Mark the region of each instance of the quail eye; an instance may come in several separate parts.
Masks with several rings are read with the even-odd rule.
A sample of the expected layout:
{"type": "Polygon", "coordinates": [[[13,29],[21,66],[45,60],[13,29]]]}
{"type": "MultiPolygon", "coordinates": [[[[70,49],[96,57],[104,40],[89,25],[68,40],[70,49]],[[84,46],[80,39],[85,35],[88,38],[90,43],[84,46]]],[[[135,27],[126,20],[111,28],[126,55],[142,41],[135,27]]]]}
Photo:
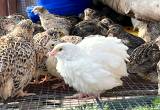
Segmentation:
{"type": "Polygon", "coordinates": [[[56,45],[53,44],[50,46],[54,47],[56,45]]]}
{"type": "Polygon", "coordinates": [[[59,47],[59,51],[62,51],[64,49],[60,48],[59,47]]]}

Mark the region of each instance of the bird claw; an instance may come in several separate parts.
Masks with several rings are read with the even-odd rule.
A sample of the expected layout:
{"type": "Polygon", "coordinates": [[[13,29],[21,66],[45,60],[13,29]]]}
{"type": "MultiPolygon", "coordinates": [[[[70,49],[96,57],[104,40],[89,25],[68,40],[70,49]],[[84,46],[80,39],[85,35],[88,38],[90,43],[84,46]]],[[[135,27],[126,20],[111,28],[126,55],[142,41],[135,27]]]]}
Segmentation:
{"type": "Polygon", "coordinates": [[[17,97],[23,97],[27,96],[36,95],[35,93],[27,93],[27,91],[21,91],[23,90],[19,91],[19,94],[18,92],[17,97]]]}
{"type": "Polygon", "coordinates": [[[44,79],[43,77],[41,81],[35,80],[34,81],[29,83],[30,84],[41,84],[47,81],[48,81],[48,76],[45,76],[44,79]]]}
{"type": "Polygon", "coordinates": [[[86,98],[89,99],[95,97],[92,95],[90,95],[82,93],[76,93],[78,94],[74,94],[74,95],[69,97],[69,98],[76,99],[81,99],[79,100],[84,99],[86,98]]]}
{"type": "Polygon", "coordinates": [[[66,84],[64,82],[60,82],[62,83],[54,84],[54,86],[52,86],[52,89],[57,89],[61,87],[61,88],[65,90],[66,88],[66,84]]]}
{"type": "Polygon", "coordinates": [[[41,78],[43,79],[37,83],[40,84],[41,84],[48,81],[48,79],[49,79],[47,75],[46,74],[45,78],[41,78]]]}
{"type": "Polygon", "coordinates": [[[47,80],[52,82],[54,81],[59,80],[60,80],[60,78],[54,77],[56,78],[51,78],[47,80]]]}

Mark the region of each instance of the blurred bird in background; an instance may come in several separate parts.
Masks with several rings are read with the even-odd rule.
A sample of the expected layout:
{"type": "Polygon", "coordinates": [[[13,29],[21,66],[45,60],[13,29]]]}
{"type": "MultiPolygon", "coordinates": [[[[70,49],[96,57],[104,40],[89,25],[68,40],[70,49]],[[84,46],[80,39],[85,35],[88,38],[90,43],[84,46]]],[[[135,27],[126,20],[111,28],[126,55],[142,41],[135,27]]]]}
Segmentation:
{"type": "Polygon", "coordinates": [[[138,36],[142,38],[147,42],[154,40],[160,36],[160,22],[154,21],[142,21],[132,18],[131,21],[132,19],[132,23],[135,29],[138,29],[138,36]]]}
{"type": "Polygon", "coordinates": [[[157,65],[158,61],[159,63],[160,57],[160,52],[158,42],[159,44],[159,39],[155,40],[157,41],[151,41],[144,44],[143,44],[135,49],[130,56],[130,62],[128,62],[127,66],[129,74],[130,73],[136,73],[141,77],[146,80],[150,80],[152,82],[156,83],[158,82],[157,65]]]}
{"type": "Polygon", "coordinates": [[[63,30],[62,31],[66,34],[64,35],[69,35],[70,31],[72,27],[72,25],[71,21],[63,17],[57,16],[53,14],[50,14],[44,7],[40,6],[36,6],[32,11],[36,14],[38,14],[40,18],[41,24],[45,30],[52,29],[50,28],[55,29],[63,30]]]}

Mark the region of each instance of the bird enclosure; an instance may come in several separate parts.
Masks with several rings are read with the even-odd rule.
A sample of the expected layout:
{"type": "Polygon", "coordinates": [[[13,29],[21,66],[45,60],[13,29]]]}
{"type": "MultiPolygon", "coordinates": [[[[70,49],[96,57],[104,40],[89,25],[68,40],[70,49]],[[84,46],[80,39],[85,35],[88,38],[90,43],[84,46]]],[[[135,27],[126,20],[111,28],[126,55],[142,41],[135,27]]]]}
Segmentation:
{"type": "MultiPolygon", "coordinates": [[[[99,110],[95,98],[91,97],[81,98],[73,98],[76,93],[79,93],[75,89],[66,85],[64,87],[54,88],[55,85],[60,83],[59,79],[52,81],[46,81],[40,84],[29,84],[23,89],[29,93],[35,93],[35,95],[28,96],[22,97],[15,97],[7,99],[7,104],[3,103],[2,99],[0,97],[0,110],[99,110]]],[[[122,86],[114,87],[113,89],[104,91],[101,95],[100,99],[104,107],[104,110],[160,110],[160,100],[158,82],[154,82],[141,77],[136,73],[129,73],[129,75],[125,77],[125,76],[121,78],[123,84],[122,86]]],[[[64,43],[66,39],[70,39],[67,41],[75,40],[75,44],[79,43],[83,39],[82,36],[86,38],[86,31],[81,30],[81,26],[90,31],[92,25],[93,29],[91,29],[91,32],[96,30],[95,34],[99,34],[105,33],[104,36],[110,31],[115,27],[113,26],[111,20],[109,24],[113,28],[109,30],[109,25],[105,31],[106,25],[103,24],[102,20],[98,21],[102,16],[93,21],[90,22],[91,26],[87,26],[85,28],[84,24],[88,24],[86,23],[85,19],[82,24],[76,25],[75,33],[77,32],[76,36],[81,36],[74,38],[74,36],[67,38],[61,39],[64,43]],[[99,27],[96,27],[94,23],[97,23],[99,27]],[[79,33],[80,30],[83,33],[79,33]],[[106,32],[107,29],[107,33],[106,32]]],[[[73,28],[71,27],[74,23],[67,28],[64,32],[59,32],[57,27],[56,33],[52,33],[52,31],[48,31],[52,23],[44,22],[46,23],[45,28],[42,26],[42,22],[33,23],[37,29],[34,36],[35,40],[37,36],[37,42],[43,45],[48,41],[46,40],[53,39],[49,37],[56,35],[62,36],[66,32],[67,37],[69,33],[68,30],[73,28]],[[47,37],[41,40],[41,35],[47,37]]],[[[15,6],[12,6],[11,3],[17,1],[7,0],[6,1],[2,0],[3,2],[5,9],[2,14],[0,9],[0,15],[7,16],[16,12],[17,13],[22,15],[27,16],[26,11],[26,7],[29,6],[35,5],[35,0],[17,0],[18,2],[15,6]]],[[[131,27],[131,21],[129,17],[129,24],[127,15],[124,20],[124,16],[117,13],[116,17],[111,15],[111,18],[120,28],[124,26],[119,26],[120,23],[124,24],[125,29],[124,29],[126,33],[121,35],[131,36],[130,40],[137,41],[133,47],[136,45],[137,47],[143,44],[145,41],[143,42],[140,37],[137,37],[137,31],[134,31],[135,35],[135,40],[133,37],[127,29],[131,27]],[[126,27],[126,22],[128,23],[126,27]]],[[[65,23],[60,26],[66,28],[67,23],[69,22],[65,23]]],[[[79,18],[77,21],[72,17],[73,22],[80,22],[79,18]]],[[[10,29],[9,31],[5,31],[5,33],[13,31],[10,29]]],[[[18,21],[15,23],[11,22],[14,26],[18,21]]],[[[55,29],[58,25],[58,22],[55,26],[55,29]]],[[[63,22],[67,19],[64,17],[63,22]]],[[[110,14],[111,12],[107,12],[105,13],[110,14]]],[[[28,28],[30,26],[23,26],[28,28]]],[[[71,20],[68,17],[67,20],[71,20]]],[[[95,14],[96,18],[98,16],[95,14]]],[[[146,49],[147,53],[149,51],[146,49]]],[[[132,49],[130,50],[135,52],[132,49]]],[[[157,51],[160,51],[158,48],[157,51]]],[[[103,0],[96,0],[101,1],[103,0]]],[[[108,9],[109,7],[105,8],[108,9]]],[[[132,48],[132,42],[131,45],[132,48]]],[[[155,49],[152,50],[155,51],[155,49]]],[[[1,31],[1,26],[0,29],[1,31]]],[[[128,41],[126,44],[127,45],[128,41]]],[[[108,80],[110,79],[105,79],[108,80]]],[[[1,85],[1,80],[0,83],[1,85]]]]}
{"type": "MultiPolygon", "coordinates": [[[[64,90],[63,88],[55,89],[57,90],[53,89],[52,88],[57,81],[53,82],[48,82],[43,84],[37,85],[28,85],[25,90],[29,92],[36,93],[36,95],[20,98],[14,98],[10,100],[6,108],[8,108],[5,110],[96,110],[97,108],[96,103],[94,98],[74,99],[72,99],[72,96],[76,93],[77,93],[74,89],[70,88],[64,90]]],[[[153,108],[153,109],[158,110],[155,105],[154,100],[158,100],[156,104],[158,105],[160,98],[158,95],[157,97],[158,91],[158,84],[156,83],[152,83],[149,81],[145,81],[139,77],[135,74],[132,74],[128,77],[122,78],[123,82],[124,82],[123,86],[117,87],[111,90],[105,91],[106,92],[101,95],[101,101],[103,102],[105,109],[103,110],[149,110],[153,108]]],[[[3,105],[1,102],[0,107],[3,110],[3,105]]]]}

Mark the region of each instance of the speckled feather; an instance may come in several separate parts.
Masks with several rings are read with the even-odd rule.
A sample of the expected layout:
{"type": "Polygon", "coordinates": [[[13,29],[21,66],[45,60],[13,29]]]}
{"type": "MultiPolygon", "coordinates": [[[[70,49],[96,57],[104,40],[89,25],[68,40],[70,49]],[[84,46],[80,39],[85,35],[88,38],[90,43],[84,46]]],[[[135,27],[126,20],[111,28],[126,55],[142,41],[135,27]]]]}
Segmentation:
{"type": "Polygon", "coordinates": [[[100,35],[107,36],[108,27],[107,25],[111,23],[109,23],[110,21],[106,19],[108,18],[106,18],[102,19],[101,21],[97,19],[87,20],[82,21],[77,24],[76,24],[71,33],[71,35],[81,36],[83,38],[90,35],[94,35],[98,34],[100,35]],[[106,20],[104,21],[108,21],[107,23],[103,21],[105,20],[104,19],[106,20]]]}
{"type": "Polygon", "coordinates": [[[136,73],[140,76],[145,79],[151,80],[153,82],[157,82],[158,80],[157,70],[156,67],[157,69],[157,64],[160,59],[160,51],[158,45],[154,42],[156,41],[151,41],[153,42],[150,42],[143,44],[135,49],[132,53],[130,57],[130,62],[128,64],[128,71],[131,73],[136,73]]]}
{"type": "Polygon", "coordinates": [[[23,88],[30,82],[32,78],[32,74],[36,73],[35,72],[36,66],[36,58],[35,54],[33,41],[32,37],[33,32],[32,23],[30,20],[22,20],[11,33],[1,37],[0,40],[0,95],[4,101],[5,100],[9,97],[12,97],[19,94],[18,93],[19,91],[23,91],[23,88]]]}
{"type": "Polygon", "coordinates": [[[61,29],[67,36],[70,32],[71,27],[72,29],[72,23],[70,22],[71,21],[63,17],[57,16],[53,14],[50,14],[47,10],[40,6],[38,6],[34,8],[33,11],[35,13],[39,15],[41,23],[44,29],[47,30],[52,28],[53,29],[61,29]]]}
{"type": "Polygon", "coordinates": [[[86,8],[84,11],[84,19],[82,20],[86,20],[99,19],[100,20],[104,18],[103,14],[97,10],[92,9],[90,8],[86,8]]]}
{"type": "Polygon", "coordinates": [[[62,38],[60,37],[65,36],[63,35],[65,34],[60,31],[52,29],[50,29],[46,31],[41,33],[36,34],[33,39],[34,39],[34,42],[37,55],[37,71],[35,75],[34,76],[35,80],[36,79],[41,75],[45,75],[49,72],[48,71],[46,63],[48,59],[47,55],[47,51],[48,53],[50,50],[54,48],[54,44],[53,46],[48,43],[48,42],[55,41],[55,42],[59,40],[56,39],[62,38]]]}
{"type": "Polygon", "coordinates": [[[34,43],[42,46],[45,47],[48,42],[48,41],[53,40],[60,38],[64,36],[64,33],[60,31],[52,29],[50,29],[46,31],[41,33],[36,34],[33,39],[34,39],[34,43]]]}
{"type": "Polygon", "coordinates": [[[1,18],[0,21],[0,36],[5,35],[12,31],[14,29],[15,25],[19,23],[20,21],[24,19],[24,17],[20,15],[9,15],[11,16],[1,18]]]}
{"type": "Polygon", "coordinates": [[[82,37],[76,36],[65,36],[61,38],[60,37],[60,42],[67,42],[71,43],[76,44],[82,41],[82,37]]]}

